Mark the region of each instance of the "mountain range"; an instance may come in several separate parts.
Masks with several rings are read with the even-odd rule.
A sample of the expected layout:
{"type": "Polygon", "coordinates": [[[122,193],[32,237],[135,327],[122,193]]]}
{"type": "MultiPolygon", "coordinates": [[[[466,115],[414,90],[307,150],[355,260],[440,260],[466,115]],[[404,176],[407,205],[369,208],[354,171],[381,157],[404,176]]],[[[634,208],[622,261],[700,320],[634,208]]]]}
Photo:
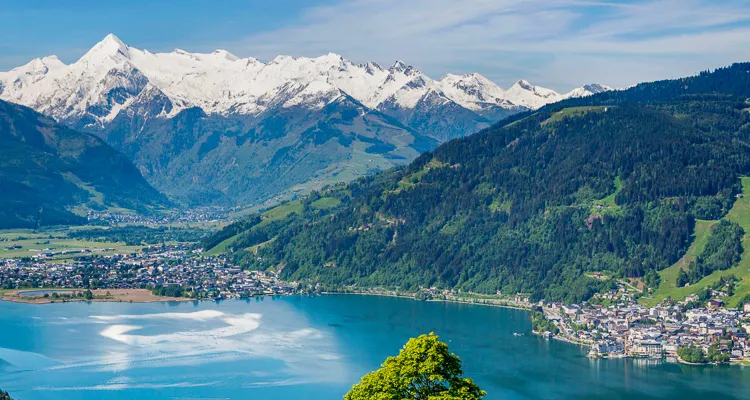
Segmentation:
{"type": "Polygon", "coordinates": [[[29,108],[0,100],[0,193],[0,228],[34,228],[45,225],[75,224],[85,222],[83,215],[87,210],[103,210],[109,208],[139,210],[144,212],[169,205],[166,198],[150,186],[128,159],[95,136],[75,131],[63,126],[29,108]]]}
{"type": "Polygon", "coordinates": [[[69,127],[98,136],[130,158],[155,188],[190,204],[249,204],[286,196],[406,163],[443,142],[472,134],[509,115],[573,97],[582,97],[611,89],[603,85],[587,85],[564,94],[520,80],[506,91],[480,74],[447,75],[436,81],[400,60],[386,69],[373,62],[357,65],[333,53],[315,58],[279,56],[266,63],[253,58],[241,58],[221,49],[205,55],[178,50],[168,53],[155,53],[130,47],[111,34],[69,66],[53,56],[36,59],[9,72],[0,72],[0,99],[31,107],[69,127]]]}
{"type": "Polygon", "coordinates": [[[621,91],[610,91],[582,98],[569,99],[509,117],[478,134],[445,143],[406,166],[324,190],[228,226],[203,242],[205,249],[227,249],[237,263],[251,269],[279,271],[284,278],[303,282],[321,290],[372,287],[411,291],[431,287],[489,294],[527,293],[531,298],[580,303],[597,292],[610,290],[623,280],[651,289],[696,283],[695,287],[711,287],[722,276],[743,288],[750,287],[746,262],[750,251],[744,229],[748,229],[746,204],[736,199],[747,196],[750,165],[750,62],[680,79],[646,83],[621,91]],[[702,247],[691,255],[687,248],[696,249],[699,224],[705,230],[702,247]],[[675,282],[676,271],[689,270],[679,283],[675,282]]]}

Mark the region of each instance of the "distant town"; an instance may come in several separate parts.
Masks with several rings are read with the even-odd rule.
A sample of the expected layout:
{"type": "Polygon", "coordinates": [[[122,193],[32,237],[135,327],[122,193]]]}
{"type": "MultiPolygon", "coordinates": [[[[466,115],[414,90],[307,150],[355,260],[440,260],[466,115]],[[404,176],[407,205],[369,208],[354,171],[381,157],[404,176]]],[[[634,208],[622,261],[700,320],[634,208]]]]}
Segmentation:
{"type": "Polygon", "coordinates": [[[78,256],[74,262],[65,263],[49,262],[44,258],[54,255],[53,251],[39,253],[30,259],[4,259],[0,261],[0,278],[3,289],[50,288],[133,289],[152,289],[160,295],[212,300],[248,297],[259,295],[276,295],[291,294],[297,292],[298,284],[283,282],[273,273],[258,271],[248,271],[230,263],[222,257],[197,257],[202,250],[193,250],[184,245],[154,246],[146,248],[141,253],[105,255],[78,256]]]}
{"type": "Polygon", "coordinates": [[[536,319],[532,316],[535,330],[538,334],[590,346],[589,357],[619,358],[623,357],[664,359],[695,364],[732,362],[745,363],[750,359],[750,343],[747,333],[750,328],[750,304],[744,304],[742,309],[726,308],[722,299],[727,293],[720,289],[706,289],[699,295],[691,295],[680,301],[665,300],[653,307],[644,307],[632,298],[632,293],[622,284],[617,291],[596,295],[591,301],[580,305],[542,302],[532,304],[526,299],[517,299],[528,304],[536,311],[536,319]]]}
{"type": "Polygon", "coordinates": [[[99,212],[95,211],[89,212],[86,217],[89,224],[100,225],[137,224],[146,225],[157,225],[161,226],[169,224],[182,223],[226,222],[230,221],[229,214],[238,210],[238,208],[225,209],[213,207],[200,207],[190,209],[154,214],[127,213],[108,211],[103,211],[99,212]]]}
{"type": "MultiPolygon", "coordinates": [[[[644,307],[634,298],[632,288],[621,282],[617,290],[598,294],[581,305],[533,301],[523,295],[486,297],[435,288],[423,289],[417,294],[355,287],[339,288],[336,292],[405,296],[425,300],[457,301],[529,309],[534,332],[548,338],[554,338],[590,347],[589,357],[616,358],[630,357],[664,359],[688,363],[750,363],[750,342],[747,333],[750,328],[750,303],[739,309],[726,307],[721,299],[727,295],[722,287],[708,289],[679,301],[665,300],[653,307],[644,307]]],[[[62,261],[55,259],[65,252],[48,247],[24,257],[0,259],[0,283],[4,291],[41,288],[70,289],[147,289],[159,296],[214,300],[270,295],[287,295],[305,292],[323,292],[318,285],[282,281],[274,272],[245,270],[223,256],[207,256],[192,244],[164,244],[146,247],[133,253],[118,252],[113,248],[85,248],[71,251],[75,259],[62,261]]],[[[13,241],[5,241],[6,250],[16,246],[13,241]]],[[[214,216],[203,214],[197,220],[214,216]]]]}

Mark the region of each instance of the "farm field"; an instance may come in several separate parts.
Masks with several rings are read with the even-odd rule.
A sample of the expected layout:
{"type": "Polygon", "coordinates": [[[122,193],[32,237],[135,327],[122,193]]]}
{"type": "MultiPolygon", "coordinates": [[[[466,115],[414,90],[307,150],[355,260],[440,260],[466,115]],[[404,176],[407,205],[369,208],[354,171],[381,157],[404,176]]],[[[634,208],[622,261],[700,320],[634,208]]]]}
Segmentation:
{"type": "Polygon", "coordinates": [[[0,258],[19,258],[36,256],[45,253],[50,255],[44,259],[51,261],[69,260],[76,256],[87,254],[108,255],[136,252],[140,250],[141,246],[128,246],[123,243],[90,241],[67,238],[62,232],[33,232],[29,230],[5,230],[0,232],[0,258]]]}

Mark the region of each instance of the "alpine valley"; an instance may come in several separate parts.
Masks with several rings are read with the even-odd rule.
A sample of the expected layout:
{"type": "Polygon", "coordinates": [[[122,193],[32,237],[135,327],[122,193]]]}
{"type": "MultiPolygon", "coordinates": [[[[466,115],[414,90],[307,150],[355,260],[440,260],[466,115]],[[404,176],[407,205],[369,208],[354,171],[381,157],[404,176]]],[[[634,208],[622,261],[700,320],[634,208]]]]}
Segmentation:
{"type": "Polygon", "coordinates": [[[479,74],[447,75],[438,81],[399,61],[386,69],[372,62],[358,66],[334,53],[315,58],[279,56],[266,63],[253,58],[239,58],[221,49],[205,55],[178,50],[156,54],[128,46],[111,34],[75,62],[68,66],[52,55],[0,74],[0,99],[28,106],[70,128],[97,136],[132,160],[143,176],[161,192],[188,205],[250,205],[277,200],[407,163],[445,141],[470,135],[505,117],[572,97],[582,97],[611,89],[601,85],[586,85],[564,95],[520,80],[507,91],[479,74]]]}

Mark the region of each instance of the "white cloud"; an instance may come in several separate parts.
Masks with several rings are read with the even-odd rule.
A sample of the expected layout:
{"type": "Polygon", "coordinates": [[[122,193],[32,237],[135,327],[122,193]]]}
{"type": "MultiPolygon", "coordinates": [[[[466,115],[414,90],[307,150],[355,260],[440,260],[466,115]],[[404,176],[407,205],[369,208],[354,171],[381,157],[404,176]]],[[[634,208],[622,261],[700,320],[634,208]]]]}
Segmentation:
{"type": "Polygon", "coordinates": [[[626,86],[640,81],[694,73],[700,70],[750,58],[750,5],[747,1],[679,0],[612,1],[538,0],[350,0],[333,5],[309,7],[295,24],[251,36],[229,46],[236,52],[269,59],[278,54],[314,56],[332,51],[358,62],[373,60],[385,65],[400,58],[435,77],[450,72],[480,72],[506,86],[516,79],[525,78],[563,90],[593,81],[619,86],[626,86]]]}

